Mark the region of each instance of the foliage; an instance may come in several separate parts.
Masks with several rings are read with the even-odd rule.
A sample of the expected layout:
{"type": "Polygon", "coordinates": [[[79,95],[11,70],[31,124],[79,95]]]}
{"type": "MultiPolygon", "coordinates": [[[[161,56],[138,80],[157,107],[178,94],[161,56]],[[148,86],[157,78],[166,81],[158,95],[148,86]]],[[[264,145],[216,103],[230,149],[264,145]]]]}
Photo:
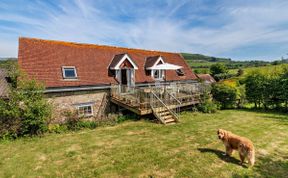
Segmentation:
{"type": "Polygon", "coordinates": [[[48,127],[48,131],[51,133],[63,133],[67,131],[68,131],[67,125],[65,124],[49,124],[48,127]]]}
{"type": "Polygon", "coordinates": [[[118,116],[116,119],[116,123],[121,123],[128,120],[135,120],[139,117],[137,115],[133,113],[134,114],[130,113],[129,114],[123,115],[118,116]]]}
{"type": "MultiPolygon", "coordinates": [[[[212,65],[219,62],[225,65],[229,69],[235,69],[242,68],[255,67],[266,66],[270,64],[272,62],[255,60],[247,61],[235,61],[228,58],[226,58],[212,57],[199,54],[196,54],[182,53],[182,55],[192,69],[199,69],[199,70],[203,69],[207,69],[212,65]]],[[[279,64],[287,63],[288,60],[287,59],[283,59],[279,62],[276,63],[279,64]]],[[[202,73],[204,72],[199,72],[202,73]]]]}
{"type": "Polygon", "coordinates": [[[284,107],[287,111],[287,107],[288,97],[287,99],[288,84],[287,80],[288,72],[287,66],[283,66],[280,71],[278,68],[269,72],[268,71],[264,72],[259,70],[256,70],[252,72],[245,77],[245,86],[247,98],[248,101],[255,104],[253,105],[257,108],[264,106],[263,107],[266,109],[271,109],[280,108],[280,109],[284,107]]]}
{"type": "Polygon", "coordinates": [[[222,109],[231,108],[235,107],[237,95],[237,90],[233,87],[226,85],[222,83],[217,83],[219,84],[214,84],[211,91],[212,95],[214,100],[219,103],[222,109]]]}
{"type": "Polygon", "coordinates": [[[216,64],[211,65],[210,70],[211,75],[214,76],[218,74],[226,74],[228,73],[228,69],[227,68],[224,64],[220,63],[216,63],[216,64]]]}
{"type": "Polygon", "coordinates": [[[218,108],[216,104],[212,101],[212,98],[210,92],[211,94],[211,89],[207,87],[204,91],[202,95],[201,96],[201,105],[200,103],[197,107],[197,109],[200,111],[204,113],[214,113],[216,112],[218,108]]]}
{"type": "Polygon", "coordinates": [[[239,70],[238,68],[237,75],[238,76],[242,76],[244,74],[244,70],[240,68],[239,70]]]}
{"type": "Polygon", "coordinates": [[[215,74],[214,77],[215,80],[218,81],[231,78],[235,76],[234,74],[226,73],[221,73],[219,74],[215,74]]]}
{"type": "Polygon", "coordinates": [[[67,127],[70,130],[77,130],[79,129],[78,124],[78,123],[81,119],[81,117],[79,117],[77,111],[75,110],[67,110],[63,111],[63,113],[64,117],[65,115],[67,127]]]}
{"type": "MultiPolygon", "coordinates": [[[[51,116],[51,105],[44,99],[43,92],[44,86],[34,80],[30,80],[26,78],[23,74],[18,82],[12,82],[10,97],[8,101],[0,100],[0,112],[1,126],[0,137],[15,137],[27,135],[38,135],[44,133],[47,129],[47,121],[51,116]],[[12,84],[17,84],[17,87],[16,87],[12,84]]],[[[19,74],[18,69],[13,72],[19,74]]],[[[17,80],[17,78],[12,78],[13,80],[17,80]]],[[[11,74],[12,77],[15,74],[11,74]]]]}

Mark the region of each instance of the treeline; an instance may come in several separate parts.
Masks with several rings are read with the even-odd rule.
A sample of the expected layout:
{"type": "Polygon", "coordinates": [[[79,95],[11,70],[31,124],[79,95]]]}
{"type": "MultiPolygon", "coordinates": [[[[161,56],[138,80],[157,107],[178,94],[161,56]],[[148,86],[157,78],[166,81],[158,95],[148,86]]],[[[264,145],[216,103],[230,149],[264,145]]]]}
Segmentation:
{"type": "Polygon", "coordinates": [[[182,57],[183,55],[184,59],[189,60],[200,60],[210,62],[229,62],[232,60],[229,58],[223,58],[215,57],[207,56],[200,54],[194,54],[186,53],[182,53],[182,57]]]}
{"type": "MultiPolygon", "coordinates": [[[[288,65],[282,65],[281,67],[275,68],[271,71],[263,70],[258,70],[256,69],[248,74],[243,78],[239,80],[235,79],[222,80],[212,86],[211,94],[212,94],[214,102],[218,104],[222,109],[229,108],[239,108],[247,106],[249,103],[253,104],[255,108],[262,108],[268,110],[272,110],[283,111],[288,112],[288,65]]],[[[217,69],[221,69],[218,65],[217,69]]],[[[241,73],[238,74],[241,75],[241,73]]]]}
{"type": "Polygon", "coordinates": [[[252,67],[259,67],[263,66],[272,65],[286,64],[288,63],[288,59],[281,58],[283,59],[279,60],[276,60],[271,62],[267,61],[260,60],[240,61],[234,61],[229,58],[223,58],[207,56],[200,54],[194,54],[186,53],[182,53],[182,55],[184,58],[189,64],[193,69],[206,69],[210,68],[211,64],[220,63],[221,63],[225,64],[228,69],[234,69],[252,67]]]}
{"type": "Polygon", "coordinates": [[[283,108],[288,109],[288,67],[283,67],[282,71],[271,73],[256,71],[246,76],[245,80],[244,81],[246,92],[246,96],[248,101],[252,103],[254,103],[255,108],[275,109],[279,109],[283,108]]]}

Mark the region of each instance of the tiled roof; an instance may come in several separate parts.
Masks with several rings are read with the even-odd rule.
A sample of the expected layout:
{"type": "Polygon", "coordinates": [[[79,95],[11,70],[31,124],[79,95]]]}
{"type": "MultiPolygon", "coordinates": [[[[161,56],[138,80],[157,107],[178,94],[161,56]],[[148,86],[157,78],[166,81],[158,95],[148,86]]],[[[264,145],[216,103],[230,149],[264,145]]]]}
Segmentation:
{"type": "Polygon", "coordinates": [[[112,68],[116,67],[116,66],[125,55],[126,54],[117,54],[119,55],[115,55],[109,67],[112,68]]]}
{"type": "Polygon", "coordinates": [[[160,56],[150,56],[152,57],[147,57],[145,64],[145,68],[151,67],[156,63],[160,56]]]}
{"type": "Polygon", "coordinates": [[[9,93],[9,88],[6,78],[7,77],[6,73],[4,69],[0,69],[0,98],[7,98],[9,93]]]}
{"type": "Polygon", "coordinates": [[[215,83],[216,82],[214,78],[209,74],[197,74],[198,77],[203,80],[210,83],[215,83]]]}
{"type": "Polygon", "coordinates": [[[178,65],[183,66],[184,76],[178,76],[175,71],[166,71],[166,81],[179,80],[192,80],[197,79],[196,75],[191,70],[181,55],[177,53],[162,52],[118,47],[96,45],[75,43],[29,38],[19,38],[19,44],[18,61],[21,69],[31,77],[44,82],[47,88],[58,87],[99,85],[104,84],[116,84],[117,82],[111,74],[111,73],[108,69],[114,57],[120,54],[128,54],[138,67],[135,74],[135,83],[150,82],[154,82],[153,78],[145,73],[145,64],[146,58],[153,56],[162,56],[166,62],[178,65]],[[78,80],[68,81],[63,79],[61,67],[64,66],[75,66],[77,69],[78,80]]]}

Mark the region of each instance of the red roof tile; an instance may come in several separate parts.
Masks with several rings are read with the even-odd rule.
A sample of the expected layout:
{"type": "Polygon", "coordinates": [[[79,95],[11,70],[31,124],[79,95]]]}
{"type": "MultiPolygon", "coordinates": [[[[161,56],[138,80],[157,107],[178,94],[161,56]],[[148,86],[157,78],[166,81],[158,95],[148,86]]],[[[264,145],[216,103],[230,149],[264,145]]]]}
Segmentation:
{"type": "Polygon", "coordinates": [[[154,56],[162,56],[166,62],[178,65],[183,66],[184,76],[178,76],[175,71],[166,71],[166,81],[179,80],[193,80],[198,78],[196,76],[192,71],[187,64],[184,59],[180,54],[174,53],[125,48],[119,47],[106,46],[65,42],[60,41],[46,40],[30,38],[19,38],[19,44],[18,61],[21,69],[29,75],[29,76],[45,83],[46,87],[86,86],[90,85],[111,84],[109,83],[116,84],[117,82],[109,72],[109,67],[115,55],[124,54],[128,54],[138,67],[135,73],[136,83],[149,82],[154,82],[150,75],[146,75],[144,66],[146,58],[154,56]],[[75,66],[77,70],[78,80],[68,81],[63,79],[61,67],[64,66],[75,66]]]}

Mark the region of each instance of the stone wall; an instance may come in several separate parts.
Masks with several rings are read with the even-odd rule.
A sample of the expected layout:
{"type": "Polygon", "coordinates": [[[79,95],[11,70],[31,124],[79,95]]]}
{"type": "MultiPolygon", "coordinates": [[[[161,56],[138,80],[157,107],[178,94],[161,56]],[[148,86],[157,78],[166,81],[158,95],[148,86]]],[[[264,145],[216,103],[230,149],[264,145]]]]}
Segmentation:
{"type": "MultiPolygon", "coordinates": [[[[84,119],[91,120],[97,120],[99,116],[100,110],[104,110],[108,109],[100,106],[102,102],[104,97],[108,97],[108,92],[106,91],[96,91],[92,93],[79,94],[75,94],[67,95],[65,92],[65,96],[49,96],[48,100],[53,106],[52,119],[51,123],[62,123],[66,121],[65,111],[73,112],[77,111],[77,105],[87,103],[92,103],[93,109],[93,116],[84,119]]],[[[109,98],[106,98],[108,103],[109,102],[109,98]]],[[[109,103],[105,106],[108,107],[109,103]]]]}

